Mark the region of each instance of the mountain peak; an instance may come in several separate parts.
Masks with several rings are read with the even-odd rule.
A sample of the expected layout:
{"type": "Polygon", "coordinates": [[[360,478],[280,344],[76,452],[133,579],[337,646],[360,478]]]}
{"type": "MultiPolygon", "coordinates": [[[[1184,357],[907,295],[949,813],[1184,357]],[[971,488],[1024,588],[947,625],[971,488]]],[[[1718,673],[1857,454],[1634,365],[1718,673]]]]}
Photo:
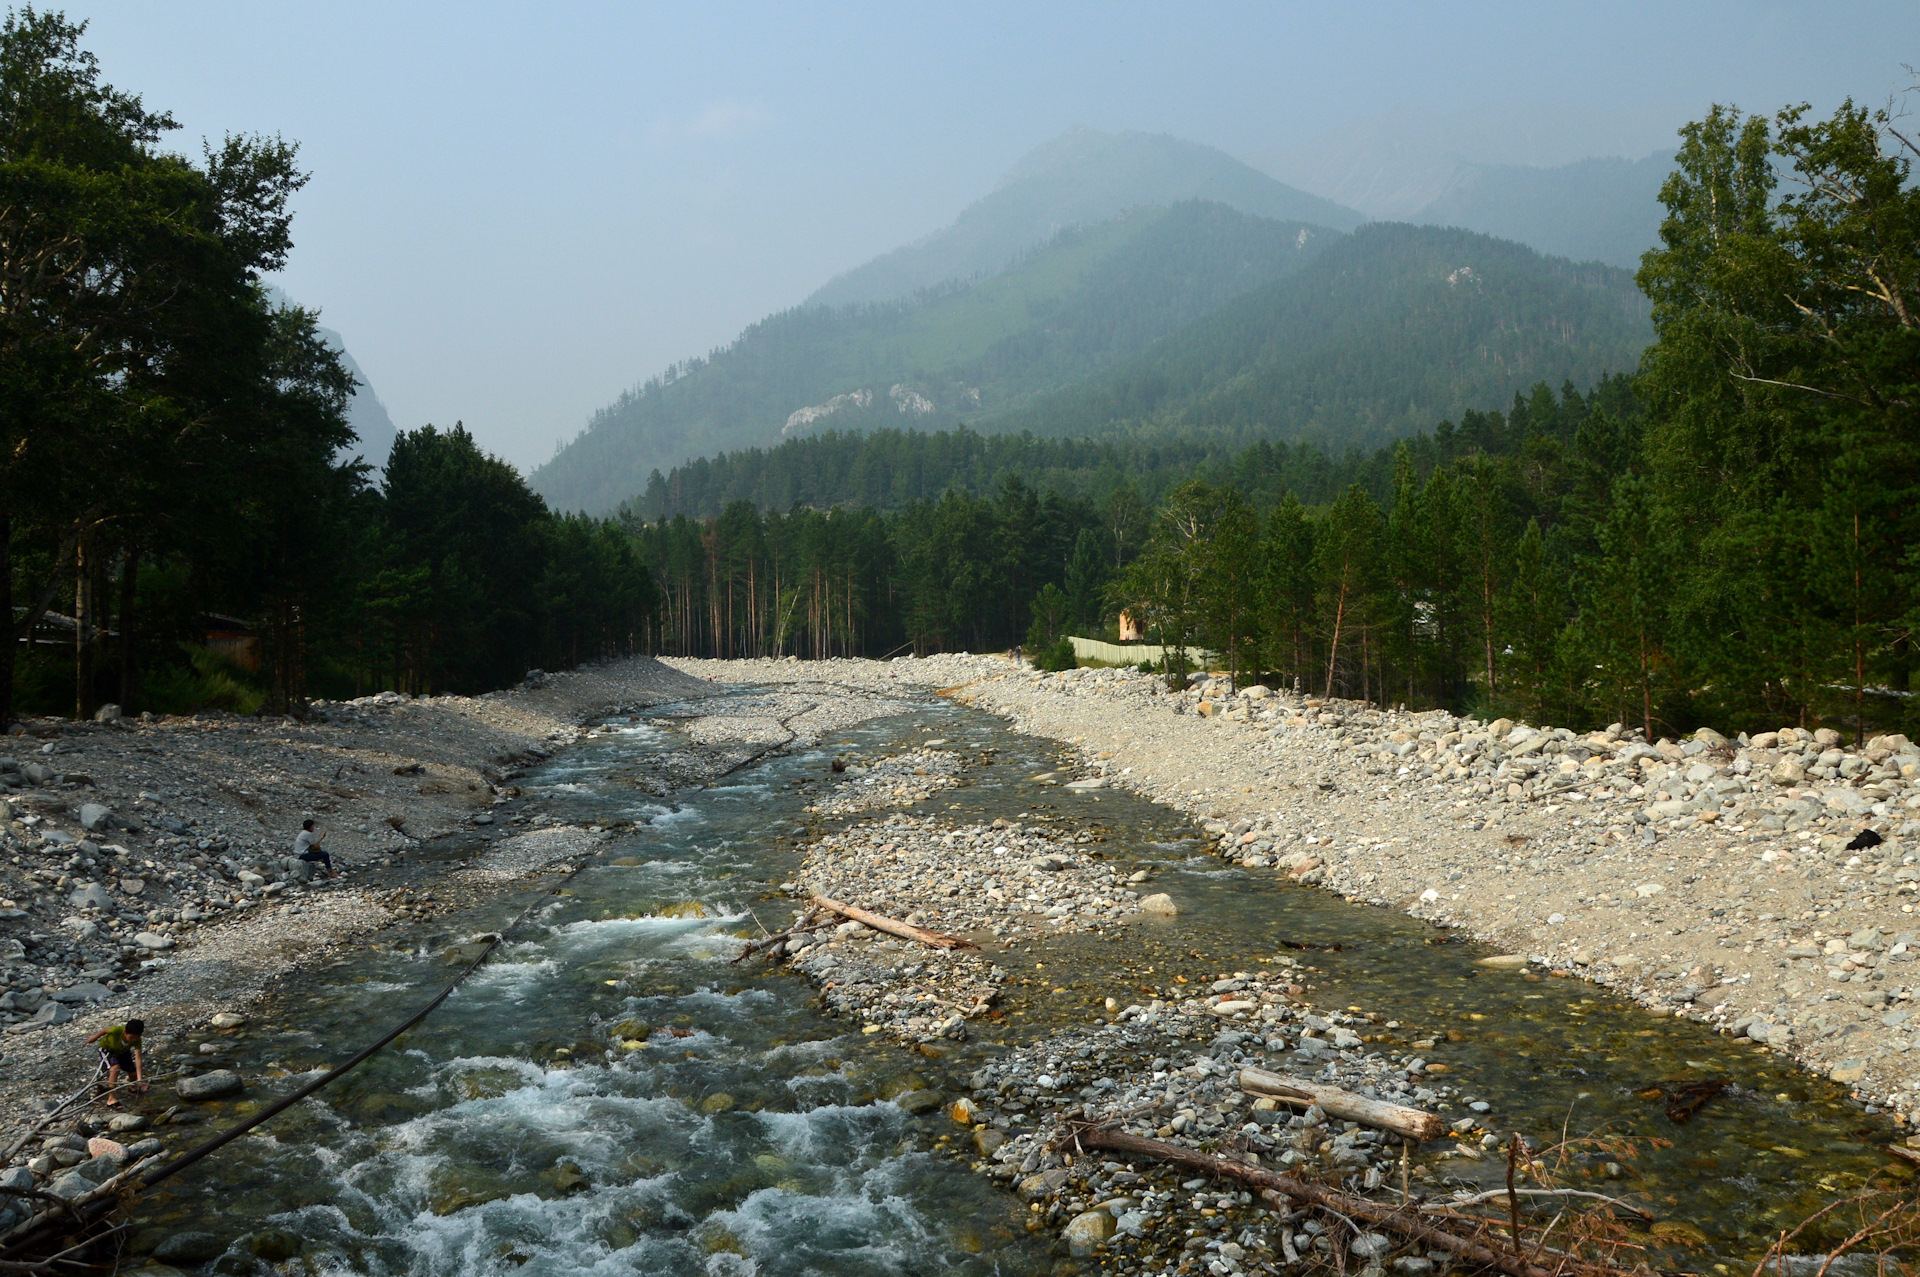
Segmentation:
{"type": "Polygon", "coordinates": [[[896,300],[941,283],[993,274],[1065,227],[1103,222],[1131,208],[1202,198],[1249,214],[1349,230],[1365,219],[1351,209],[1285,185],[1217,149],[1166,135],[1135,132],[1108,133],[1078,124],[1018,158],[988,195],[964,209],[950,226],[838,276],[808,298],[805,305],[841,305],[896,300]]]}

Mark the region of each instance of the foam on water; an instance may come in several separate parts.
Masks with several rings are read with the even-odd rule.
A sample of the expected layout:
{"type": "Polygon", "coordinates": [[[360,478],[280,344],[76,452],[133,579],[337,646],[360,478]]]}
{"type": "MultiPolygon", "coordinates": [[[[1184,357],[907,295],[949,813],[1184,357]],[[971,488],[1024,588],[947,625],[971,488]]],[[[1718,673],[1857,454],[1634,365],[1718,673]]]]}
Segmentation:
{"type": "Polygon", "coordinates": [[[622,1079],[599,1069],[544,1070],[516,1057],[462,1056],[439,1065],[435,1074],[448,1085],[480,1073],[506,1074],[525,1083],[500,1095],[465,1100],[375,1133],[356,1132],[345,1149],[317,1166],[333,1183],[332,1202],[294,1211],[285,1222],[318,1245],[316,1271],[440,1277],[454,1274],[679,1272],[904,1274],[946,1269],[949,1245],[913,1199],[911,1182],[926,1171],[926,1155],[895,1153],[905,1122],[893,1105],[829,1105],[802,1113],[697,1115],[676,1099],[618,1093],[622,1079]],[[526,1182],[560,1158],[578,1167],[587,1187],[568,1193],[526,1182]],[[677,1146],[679,1168],[649,1170],[644,1164],[677,1146]],[[462,1189],[459,1175],[479,1166],[474,1187],[462,1189]]]}

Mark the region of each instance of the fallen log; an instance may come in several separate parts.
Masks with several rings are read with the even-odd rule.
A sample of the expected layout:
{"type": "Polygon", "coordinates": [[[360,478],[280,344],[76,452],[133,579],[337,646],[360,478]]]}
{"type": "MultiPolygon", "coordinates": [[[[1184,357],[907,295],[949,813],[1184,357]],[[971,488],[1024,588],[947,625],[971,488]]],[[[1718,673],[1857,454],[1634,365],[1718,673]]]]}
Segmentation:
{"type": "Polygon", "coordinates": [[[1421,1141],[1438,1138],[1446,1133],[1446,1124],[1439,1116],[1422,1110],[1375,1099],[1324,1084],[1287,1077],[1249,1066],[1239,1074],[1239,1086],[1247,1093],[1276,1099],[1303,1108],[1316,1104],[1330,1116],[1389,1131],[1404,1138],[1421,1141]]]}
{"type": "Polygon", "coordinates": [[[886,917],[856,906],[849,905],[821,896],[815,896],[811,903],[877,930],[933,947],[947,950],[978,947],[963,939],[931,931],[886,917]]]}
{"type": "Polygon", "coordinates": [[[1617,1277],[1621,1270],[1573,1261],[1554,1253],[1551,1266],[1530,1261],[1525,1254],[1495,1249],[1482,1241],[1440,1228],[1412,1212],[1327,1188],[1289,1175],[1100,1125],[1075,1128],[1072,1136],[1080,1146],[1161,1160],[1225,1178],[1235,1179],[1299,1203],[1365,1222],[1403,1239],[1515,1277],[1617,1277]]]}

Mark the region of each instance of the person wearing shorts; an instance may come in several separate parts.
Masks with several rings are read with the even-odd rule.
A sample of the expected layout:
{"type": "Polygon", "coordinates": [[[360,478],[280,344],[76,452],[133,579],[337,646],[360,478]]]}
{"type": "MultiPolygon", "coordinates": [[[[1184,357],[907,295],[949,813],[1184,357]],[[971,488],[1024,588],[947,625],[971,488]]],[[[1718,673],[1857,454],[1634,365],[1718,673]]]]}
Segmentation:
{"type": "Polygon", "coordinates": [[[107,1107],[119,1107],[118,1099],[114,1093],[122,1074],[130,1075],[139,1091],[146,1092],[141,1051],[144,1023],[138,1019],[131,1019],[124,1024],[110,1026],[92,1035],[86,1041],[97,1046],[102,1064],[106,1068],[107,1107]]]}

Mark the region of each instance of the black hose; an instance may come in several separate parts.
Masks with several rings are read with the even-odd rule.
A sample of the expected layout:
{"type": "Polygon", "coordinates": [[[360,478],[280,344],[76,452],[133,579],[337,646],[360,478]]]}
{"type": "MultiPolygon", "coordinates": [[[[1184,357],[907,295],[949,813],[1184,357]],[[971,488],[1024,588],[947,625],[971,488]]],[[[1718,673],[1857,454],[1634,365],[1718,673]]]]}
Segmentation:
{"type": "Polygon", "coordinates": [[[245,1122],[227,1130],[143,1175],[140,1180],[144,1186],[150,1186],[172,1176],[300,1101],[316,1093],[366,1060],[420,1022],[450,996],[468,976],[482,965],[500,943],[539,906],[586,866],[584,861],[539,898],[534,901],[504,929],[494,934],[480,954],[455,976],[446,988],[404,1021],[345,1062],[272,1104],[245,1122]]]}

